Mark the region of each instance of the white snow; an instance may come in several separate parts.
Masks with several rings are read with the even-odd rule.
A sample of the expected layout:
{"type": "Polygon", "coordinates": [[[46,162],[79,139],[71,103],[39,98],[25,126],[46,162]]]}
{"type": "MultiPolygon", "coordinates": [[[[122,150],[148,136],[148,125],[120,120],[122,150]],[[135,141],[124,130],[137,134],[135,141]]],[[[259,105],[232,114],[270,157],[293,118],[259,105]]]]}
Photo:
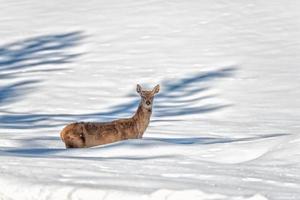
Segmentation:
{"type": "Polygon", "coordinates": [[[156,199],[178,200],[189,199],[278,200],[296,200],[300,198],[300,125],[300,83],[300,44],[298,40],[300,33],[300,4],[296,1],[240,1],[236,0],[226,1],[217,0],[205,1],[154,1],[112,0],[73,1],[1,0],[0,27],[0,200],[56,199],[156,199]],[[59,136],[61,129],[67,124],[74,121],[107,121],[132,115],[137,107],[139,99],[134,89],[137,83],[149,88],[161,83],[161,93],[156,97],[151,122],[143,139],[122,141],[108,145],[85,149],[66,149],[59,136]]]}

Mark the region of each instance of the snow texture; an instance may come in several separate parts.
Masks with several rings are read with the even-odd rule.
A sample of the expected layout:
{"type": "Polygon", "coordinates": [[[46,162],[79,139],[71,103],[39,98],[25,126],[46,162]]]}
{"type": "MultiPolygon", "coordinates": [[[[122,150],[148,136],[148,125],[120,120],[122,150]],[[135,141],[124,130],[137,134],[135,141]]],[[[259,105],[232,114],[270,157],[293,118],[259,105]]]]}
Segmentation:
{"type": "Polygon", "coordinates": [[[300,106],[300,53],[300,1],[261,1],[240,0],[182,1],[178,0],[164,1],[103,0],[41,1],[36,0],[8,1],[0,0],[1,7],[0,18],[0,200],[114,199],[145,200],[151,199],[184,200],[188,199],[211,200],[300,200],[300,138],[299,134],[300,106]],[[161,92],[155,99],[152,119],[143,139],[123,141],[87,149],[66,149],[59,136],[61,129],[68,123],[78,121],[105,121],[132,116],[140,100],[134,89],[137,83],[149,88],[161,83],[161,92]]]}

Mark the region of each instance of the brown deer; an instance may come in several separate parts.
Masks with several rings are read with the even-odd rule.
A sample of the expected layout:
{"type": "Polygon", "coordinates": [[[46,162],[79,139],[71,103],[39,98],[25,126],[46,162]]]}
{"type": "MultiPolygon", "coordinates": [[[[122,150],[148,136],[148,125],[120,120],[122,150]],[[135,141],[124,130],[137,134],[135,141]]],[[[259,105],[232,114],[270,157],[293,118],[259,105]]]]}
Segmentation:
{"type": "Polygon", "coordinates": [[[159,85],[155,86],[152,90],[149,91],[141,89],[143,88],[138,84],[136,89],[137,93],[141,96],[141,100],[137,110],[133,117],[125,119],[121,119],[109,122],[83,122],[73,123],[68,125],[61,131],[60,135],[67,148],[83,148],[116,142],[121,140],[142,138],[145,131],[149,124],[151,113],[152,115],[152,107],[153,103],[154,95],[158,93],[160,89],[159,85]]]}

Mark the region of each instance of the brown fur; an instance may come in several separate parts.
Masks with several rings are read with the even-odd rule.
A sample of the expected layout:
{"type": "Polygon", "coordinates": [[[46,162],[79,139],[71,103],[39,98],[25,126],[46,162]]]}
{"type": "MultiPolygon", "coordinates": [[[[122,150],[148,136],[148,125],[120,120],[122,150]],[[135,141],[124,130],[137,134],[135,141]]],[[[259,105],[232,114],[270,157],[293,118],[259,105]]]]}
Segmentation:
{"type": "Polygon", "coordinates": [[[67,148],[83,148],[106,144],[122,140],[142,138],[145,131],[149,124],[152,111],[153,99],[155,94],[159,92],[159,84],[154,89],[150,91],[146,91],[142,90],[141,86],[137,84],[137,92],[141,95],[141,100],[138,108],[136,112],[133,117],[126,119],[121,119],[110,122],[83,122],[73,123],[66,126],[60,133],[61,137],[67,148]]]}

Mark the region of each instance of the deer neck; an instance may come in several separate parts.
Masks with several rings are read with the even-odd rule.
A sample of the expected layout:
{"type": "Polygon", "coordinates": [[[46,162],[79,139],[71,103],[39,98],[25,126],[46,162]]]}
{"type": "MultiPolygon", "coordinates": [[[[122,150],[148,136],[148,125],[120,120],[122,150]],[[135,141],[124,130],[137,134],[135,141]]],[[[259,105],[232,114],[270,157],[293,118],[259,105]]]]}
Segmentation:
{"type": "Polygon", "coordinates": [[[133,117],[134,120],[136,125],[137,131],[138,132],[137,135],[138,138],[141,138],[143,134],[147,128],[149,124],[151,115],[152,113],[152,108],[146,108],[142,106],[142,103],[140,103],[138,108],[134,116],[133,117]]]}

